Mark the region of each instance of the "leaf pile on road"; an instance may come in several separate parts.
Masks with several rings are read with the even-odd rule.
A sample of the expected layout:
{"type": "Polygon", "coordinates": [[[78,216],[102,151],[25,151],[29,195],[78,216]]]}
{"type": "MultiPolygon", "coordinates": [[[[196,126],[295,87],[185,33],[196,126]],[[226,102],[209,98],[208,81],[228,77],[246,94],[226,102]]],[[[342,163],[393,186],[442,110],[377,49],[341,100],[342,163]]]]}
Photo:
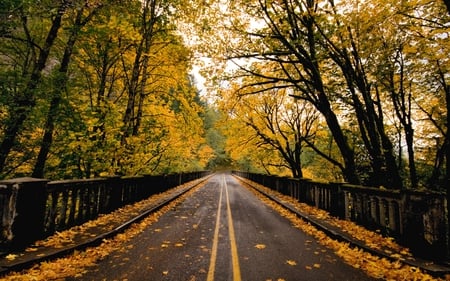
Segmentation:
{"type": "MultiPolygon", "coordinates": [[[[350,221],[345,221],[334,217],[324,211],[299,202],[294,198],[287,196],[263,186],[242,178],[238,178],[239,181],[258,197],[267,205],[291,221],[294,226],[317,239],[320,244],[332,250],[348,264],[365,272],[370,276],[385,280],[443,280],[432,276],[423,272],[418,268],[402,263],[402,256],[411,256],[409,250],[395,243],[393,239],[389,237],[384,237],[380,234],[366,229],[350,221]],[[384,246],[382,250],[391,249],[391,257],[398,257],[397,261],[393,261],[373,255],[349,244],[350,243],[340,242],[331,238],[321,231],[292,212],[262,194],[256,190],[260,190],[265,193],[274,196],[284,202],[289,204],[302,212],[314,217],[326,220],[356,238],[364,242],[369,246],[380,249],[380,245],[384,246]]],[[[450,280],[450,278],[446,278],[445,280],[450,280]]]]}
{"type": "MultiPolygon", "coordinates": [[[[97,262],[101,260],[111,253],[122,248],[123,244],[133,238],[159,219],[162,215],[179,204],[203,186],[206,182],[206,180],[189,191],[142,220],[133,224],[123,232],[116,235],[110,239],[104,239],[102,243],[96,247],[90,247],[82,251],[77,251],[65,257],[50,261],[41,262],[29,269],[24,270],[20,272],[11,272],[0,279],[8,281],[31,280],[35,281],[54,280],[63,280],[68,277],[79,277],[88,271],[90,266],[94,266],[97,262]]],[[[147,199],[122,208],[79,226],[58,233],[44,240],[37,242],[25,251],[35,251],[36,247],[41,246],[57,248],[63,247],[75,239],[75,237],[81,233],[88,233],[91,228],[101,227],[110,228],[113,222],[124,222],[132,216],[138,215],[150,205],[152,206],[174,193],[182,190],[193,184],[193,181],[160,194],[154,195],[147,199]]]]}

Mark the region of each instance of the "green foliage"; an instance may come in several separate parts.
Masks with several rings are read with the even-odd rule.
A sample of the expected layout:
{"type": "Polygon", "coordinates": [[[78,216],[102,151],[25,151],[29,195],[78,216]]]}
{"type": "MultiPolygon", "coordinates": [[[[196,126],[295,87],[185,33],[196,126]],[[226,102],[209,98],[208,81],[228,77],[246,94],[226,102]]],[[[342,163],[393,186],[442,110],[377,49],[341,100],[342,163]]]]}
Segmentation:
{"type": "Polygon", "coordinates": [[[206,135],[205,135],[207,144],[210,146],[213,152],[213,156],[210,160],[207,165],[207,169],[212,170],[229,170],[231,167],[231,159],[226,150],[226,145],[227,137],[223,133],[223,129],[221,125],[220,121],[223,115],[217,109],[209,107],[204,115],[204,124],[206,135]]]}

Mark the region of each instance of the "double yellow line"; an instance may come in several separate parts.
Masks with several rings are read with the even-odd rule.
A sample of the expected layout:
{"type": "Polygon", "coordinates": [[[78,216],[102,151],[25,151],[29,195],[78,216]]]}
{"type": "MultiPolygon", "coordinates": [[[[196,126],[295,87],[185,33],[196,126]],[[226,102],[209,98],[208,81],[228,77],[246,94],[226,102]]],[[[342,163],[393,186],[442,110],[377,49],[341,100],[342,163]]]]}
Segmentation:
{"type": "Polygon", "coordinates": [[[229,238],[230,242],[233,272],[233,281],[241,281],[241,276],[238,255],[237,247],[233,223],[231,210],[228,192],[228,187],[224,176],[222,174],[221,182],[221,186],[218,206],[217,213],[216,222],[213,241],[212,250],[209,268],[207,279],[207,281],[213,281],[214,279],[215,268],[217,257],[218,244],[220,223],[221,210],[223,191],[225,188],[226,198],[227,212],[228,222],[229,238]]]}

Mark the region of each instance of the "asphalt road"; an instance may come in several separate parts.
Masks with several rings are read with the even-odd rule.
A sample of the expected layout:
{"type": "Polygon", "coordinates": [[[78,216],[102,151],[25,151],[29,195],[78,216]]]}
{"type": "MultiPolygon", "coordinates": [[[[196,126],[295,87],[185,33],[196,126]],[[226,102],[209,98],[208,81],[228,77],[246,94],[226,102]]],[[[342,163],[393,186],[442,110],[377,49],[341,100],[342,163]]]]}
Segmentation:
{"type": "Polygon", "coordinates": [[[154,224],[118,251],[110,255],[89,270],[87,274],[70,280],[126,280],[130,281],[161,280],[191,281],[198,280],[232,281],[245,280],[251,281],[284,280],[374,280],[362,272],[341,261],[334,253],[320,245],[311,237],[291,226],[290,222],[263,204],[250,192],[239,184],[231,175],[217,174],[211,178],[206,185],[174,209],[165,214],[154,224]]]}

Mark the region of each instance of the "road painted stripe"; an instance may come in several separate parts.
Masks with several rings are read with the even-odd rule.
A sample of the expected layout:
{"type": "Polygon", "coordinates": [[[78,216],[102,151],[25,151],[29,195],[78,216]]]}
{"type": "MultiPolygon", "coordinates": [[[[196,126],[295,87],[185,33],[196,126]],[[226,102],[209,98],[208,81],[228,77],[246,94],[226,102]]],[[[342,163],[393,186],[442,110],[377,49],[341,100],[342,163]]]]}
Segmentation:
{"type": "Polygon", "coordinates": [[[214,234],[213,243],[211,252],[211,256],[209,268],[207,277],[207,281],[213,281],[214,279],[215,268],[217,256],[218,243],[219,233],[220,223],[222,195],[223,191],[223,187],[221,184],[220,189],[221,187],[218,206],[215,229],[214,234]]]}
{"type": "Polygon", "coordinates": [[[231,210],[228,191],[228,187],[226,183],[225,177],[223,175],[223,181],[225,186],[226,194],[227,208],[228,220],[229,238],[231,246],[232,263],[233,269],[233,280],[236,281],[241,281],[241,275],[239,262],[239,258],[237,248],[233,223],[231,210]]]}

